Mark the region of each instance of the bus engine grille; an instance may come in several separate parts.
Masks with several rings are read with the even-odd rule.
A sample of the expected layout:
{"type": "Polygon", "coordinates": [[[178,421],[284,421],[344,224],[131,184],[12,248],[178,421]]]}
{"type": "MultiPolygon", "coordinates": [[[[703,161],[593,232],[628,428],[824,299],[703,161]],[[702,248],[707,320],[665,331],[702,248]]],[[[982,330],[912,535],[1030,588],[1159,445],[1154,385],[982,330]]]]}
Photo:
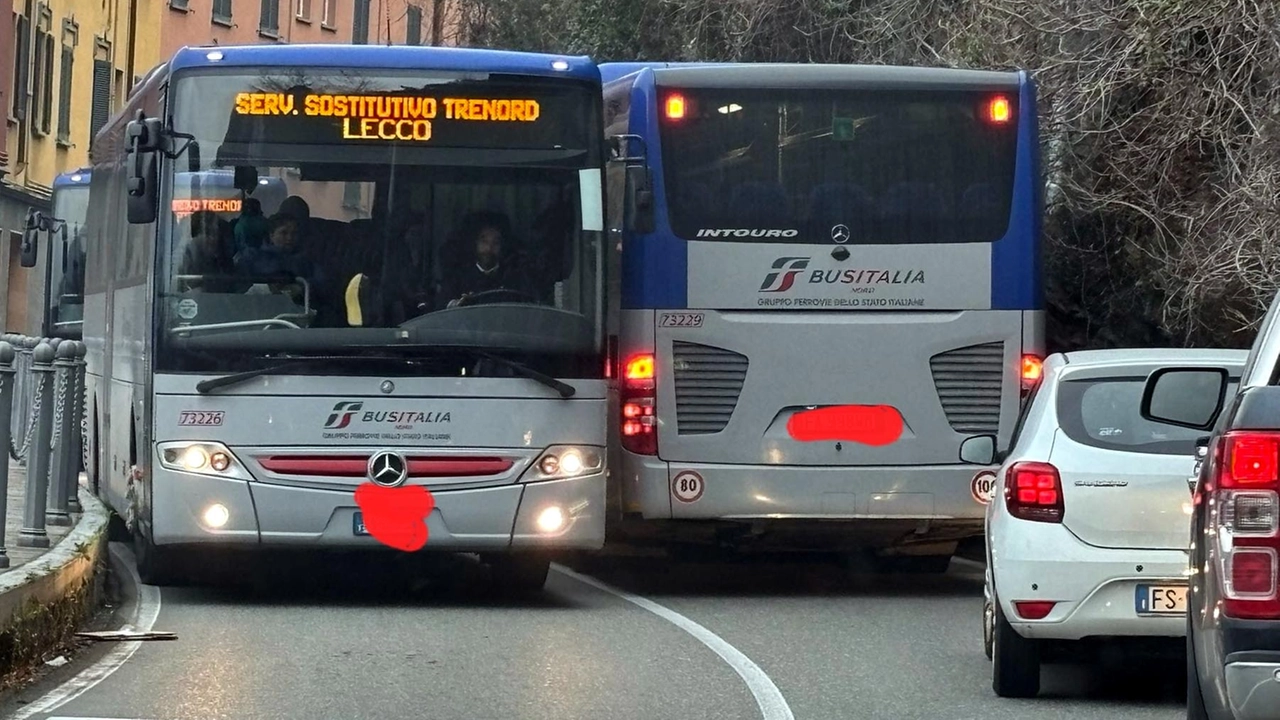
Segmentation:
{"type": "Polygon", "coordinates": [[[725,349],[675,340],[673,344],[677,433],[683,435],[714,434],[723,430],[729,422],[743,387],[748,367],[748,357],[725,349]]]}
{"type": "Polygon", "coordinates": [[[951,350],[934,356],[929,360],[936,390],[948,422],[958,433],[997,433],[999,427],[1002,387],[1004,375],[1004,342],[995,342],[951,350]]]}

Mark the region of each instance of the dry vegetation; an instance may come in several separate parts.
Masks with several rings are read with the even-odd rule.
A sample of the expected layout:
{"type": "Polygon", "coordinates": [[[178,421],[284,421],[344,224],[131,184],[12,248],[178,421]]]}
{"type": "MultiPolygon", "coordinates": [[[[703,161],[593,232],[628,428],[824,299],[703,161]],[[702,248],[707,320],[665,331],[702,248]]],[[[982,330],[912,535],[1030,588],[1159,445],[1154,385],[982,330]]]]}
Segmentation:
{"type": "Polygon", "coordinates": [[[488,0],[462,0],[462,41],[474,45],[590,54],[598,60],[720,60],[860,63],[1027,69],[1039,82],[1048,201],[1046,272],[1054,349],[1133,345],[1246,345],[1279,283],[1275,242],[1280,233],[1280,4],[1271,0],[488,0]]]}

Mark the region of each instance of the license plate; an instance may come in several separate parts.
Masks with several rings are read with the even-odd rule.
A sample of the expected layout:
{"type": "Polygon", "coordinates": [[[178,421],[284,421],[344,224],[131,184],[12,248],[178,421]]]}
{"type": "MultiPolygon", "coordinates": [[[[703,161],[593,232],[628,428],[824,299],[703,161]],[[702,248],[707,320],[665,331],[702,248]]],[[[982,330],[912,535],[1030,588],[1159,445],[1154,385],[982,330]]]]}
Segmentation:
{"type": "Polygon", "coordinates": [[[353,517],[353,534],[359,536],[369,535],[362,518],[362,513],[356,512],[353,517]]]}
{"type": "Polygon", "coordinates": [[[1139,585],[1136,590],[1136,610],[1138,614],[1149,615],[1184,615],[1186,610],[1187,586],[1163,586],[1139,585]]]}

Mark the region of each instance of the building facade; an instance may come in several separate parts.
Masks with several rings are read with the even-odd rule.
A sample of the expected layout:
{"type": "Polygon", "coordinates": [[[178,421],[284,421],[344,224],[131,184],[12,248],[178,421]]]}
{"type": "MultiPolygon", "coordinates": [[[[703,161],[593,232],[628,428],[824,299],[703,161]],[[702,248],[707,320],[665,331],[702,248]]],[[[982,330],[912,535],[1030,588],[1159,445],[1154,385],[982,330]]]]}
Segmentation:
{"type": "Polygon", "coordinates": [[[6,118],[0,126],[0,277],[5,278],[5,292],[0,294],[0,317],[5,332],[39,333],[45,292],[43,267],[21,268],[19,258],[22,231],[31,210],[49,212],[54,177],[86,165],[91,138],[125,102],[132,87],[155,66],[181,47],[264,43],[451,44],[451,30],[460,0],[0,0],[0,99],[6,118]]]}
{"type": "Polygon", "coordinates": [[[24,297],[44,290],[37,281],[41,274],[21,268],[17,259],[22,232],[29,210],[48,211],[53,179],[61,172],[84,165],[92,135],[124,101],[135,78],[156,62],[160,47],[159,38],[143,29],[159,10],[163,0],[0,0],[0,97],[5,113],[0,146],[0,236],[5,244],[0,255],[0,277],[6,278],[6,291],[0,298],[0,313],[8,330],[29,333],[38,329],[39,312],[31,312],[24,297]]]}

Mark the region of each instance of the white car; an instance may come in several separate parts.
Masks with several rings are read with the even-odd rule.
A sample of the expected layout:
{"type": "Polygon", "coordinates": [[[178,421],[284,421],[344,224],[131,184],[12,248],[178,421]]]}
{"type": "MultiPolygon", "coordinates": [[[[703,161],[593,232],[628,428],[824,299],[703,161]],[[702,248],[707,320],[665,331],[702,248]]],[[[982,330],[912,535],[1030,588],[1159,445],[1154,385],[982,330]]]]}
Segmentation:
{"type": "Polygon", "coordinates": [[[1070,657],[1059,650],[1089,650],[1102,641],[1184,637],[1191,499],[1188,479],[1193,476],[1199,432],[1143,420],[1140,413],[1146,377],[1161,367],[1231,367],[1233,386],[1247,358],[1244,350],[1123,349],[1054,354],[1045,360],[1041,381],[1026,400],[1007,455],[996,455],[994,436],[969,437],[961,446],[961,460],[978,465],[1000,464],[985,514],[987,558],[984,612],[984,641],[993,666],[993,690],[1003,697],[1033,697],[1039,693],[1041,658],[1070,657]]]}

